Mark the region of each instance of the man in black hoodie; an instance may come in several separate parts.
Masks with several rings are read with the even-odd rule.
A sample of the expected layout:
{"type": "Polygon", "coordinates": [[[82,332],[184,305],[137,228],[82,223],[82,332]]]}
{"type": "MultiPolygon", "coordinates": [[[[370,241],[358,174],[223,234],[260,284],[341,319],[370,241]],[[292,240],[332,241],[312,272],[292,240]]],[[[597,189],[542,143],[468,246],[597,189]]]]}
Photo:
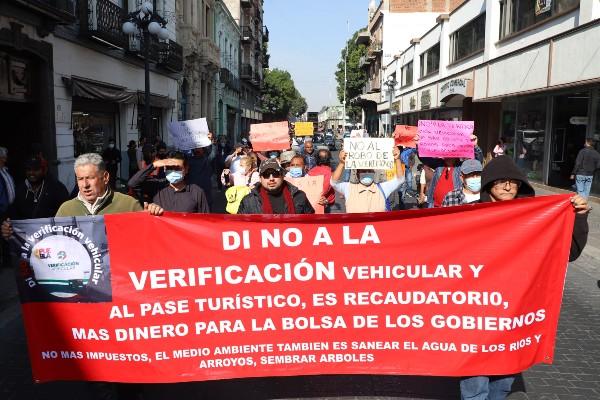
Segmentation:
{"type": "MultiPolygon", "coordinates": [[[[482,171],[482,181],[481,202],[489,202],[506,201],[515,199],[535,196],[535,192],[525,176],[509,156],[498,156],[489,162],[482,171]]],[[[486,376],[469,377],[461,380],[460,385],[462,399],[491,399],[500,400],[505,398],[510,392],[515,377],[513,375],[492,377],[486,376]]],[[[589,229],[587,219],[590,208],[585,198],[576,194],[570,199],[576,214],[569,257],[569,261],[573,261],[578,258],[586,244],[589,229]]]]}
{"type": "Polygon", "coordinates": [[[584,148],[578,153],[572,173],[570,178],[575,180],[577,192],[584,197],[588,198],[590,192],[595,171],[600,168],[600,154],[594,148],[594,140],[588,137],[585,142],[584,148]]]}

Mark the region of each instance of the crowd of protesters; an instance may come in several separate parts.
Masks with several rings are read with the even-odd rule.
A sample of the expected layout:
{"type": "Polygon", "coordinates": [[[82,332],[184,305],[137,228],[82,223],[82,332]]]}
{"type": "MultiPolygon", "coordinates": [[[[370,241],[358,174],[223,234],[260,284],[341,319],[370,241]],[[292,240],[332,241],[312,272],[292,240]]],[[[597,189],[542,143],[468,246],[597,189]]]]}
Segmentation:
{"type": "MultiPolygon", "coordinates": [[[[74,169],[77,185],[71,196],[65,186],[49,174],[48,163],[40,152],[31,155],[24,163],[25,181],[15,182],[6,166],[8,151],[0,146],[0,216],[2,220],[2,237],[8,239],[12,234],[11,219],[23,219],[65,216],[101,215],[128,212],[145,211],[158,216],[166,211],[190,213],[209,213],[213,208],[213,184],[222,191],[227,205],[226,212],[233,214],[313,214],[318,204],[328,214],[336,202],[336,196],[342,198],[346,213],[383,212],[392,210],[392,196],[398,194],[400,206],[408,196],[417,198],[418,207],[437,207],[462,206],[474,203],[508,201],[519,198],[535,196],[535,192],[525,176],[509,156],[504,155],[500,141],[494,158],[484,166],[482,152],[478,145],[476,136],[472,137],[474,159],[436,159],[420,158],[415,181],[413,177],[418,149],[393,147],[394,169],[386,172],[368,169],[346,171],[346,151],[341,150],[336,168],[332,170],[332,155],[327,147],[318,147],[308,138],[299,150],[255,152],[247,138],[231,146],[225,137],[214,138],[209,134],[212,144],[189,152],[170,151],[160,139],[151,144],[143,140],[129,143],[126,153],[129,179],[126,186],[117,184],[117,171],[121,161],[121,154],[111,139],[102,155],[91,153],[81,155],[75,160],[74,169]],[[312,205],[305,193],[293,184],[294,180],[323,175],[323,188],[317,201],[312,205]]],[[[469,399],[489,398],[502,399],[511,391],[514,376],[494,377],[481,377],[462,378],[460,386],[462,398],[469,399]]],[[[570,198],[576,217],[569,260],[574,260],[581,254],[588,235],[587,215],[590,209],[586,197],[578,194],[570,198]]],[[[579,185],[600,163],[600,156],[591,151],[588,144],[584,153],[578,157],[578,166],[573,174],[579,185]]]]}

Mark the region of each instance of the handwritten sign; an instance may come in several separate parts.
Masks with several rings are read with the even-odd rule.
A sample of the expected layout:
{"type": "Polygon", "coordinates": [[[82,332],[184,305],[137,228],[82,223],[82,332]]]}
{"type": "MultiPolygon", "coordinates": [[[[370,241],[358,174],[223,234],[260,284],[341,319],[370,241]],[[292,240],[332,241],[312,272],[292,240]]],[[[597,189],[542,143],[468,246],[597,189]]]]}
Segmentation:
{"type": "Polygon", "coordinates": [[[448,121],[426,120],[419,120],[418,124],[419,138],[419,144],[418,151],[420,157],[457,158],[474,158],[474,146],[470,139],[474,129],[474,121],[448,121]]]}
{"type": "Polygon", "coordinates": [[[313,122],[296,122],[295,125],[295,136],[312,136],[314,133],[314,126],[313,122]]]}
{"type": "Polygon", "coordinates": [[[250,129],[250,140],[254,151],[286,150],[290,148],[289,130],[287,121],[278,122],[257,124],[251,124],[250,129]]]}
{"type": "Polygon", "coordinates": [[[309,176],[308,175],[300,178],[296,178],[286,177],[285,180],[293,185],[297,187],[305,193],[310,203],[314,209],[316,214],[324,214],[324,206],[319,204],[319,201],[322,195],[323,189],[323,175],[309,176]]]}
{"type": "Polygon", "coordinates": [[[415,137],[418,133],[418,127],[414,126],[400,125],[396,125],[394,132],[395,145],[412,148],[416,148],[415,137]]]}
{"type": "Polygon", "coordinates": [[[209,130],[206,118],[200,118],[192,120],[172,122],[168,124],[168,128],[172,141],[174,147],[180,150],[191,150],[197,148],[206,147],[211,145],[211,142],[208,137],[209,130]]]}
{"type": "Polygon", "coordinates": [[[352,138],[348,139],[344,139],[344,150],[346,153],[346,161],[345,165],[346,169],[364,169],[387,170],[394,168],[394,159],[393,155],[394,139],[390,138],[352,138]]]}

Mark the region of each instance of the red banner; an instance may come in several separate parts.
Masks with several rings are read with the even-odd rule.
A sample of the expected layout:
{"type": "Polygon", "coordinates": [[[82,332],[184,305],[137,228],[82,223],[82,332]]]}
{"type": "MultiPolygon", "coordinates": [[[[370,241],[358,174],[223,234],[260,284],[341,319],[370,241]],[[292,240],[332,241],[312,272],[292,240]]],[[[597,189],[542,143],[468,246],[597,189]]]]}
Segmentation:
{"type": "MultiPolygon", "coordinates": [[[[551,363],[574,219],[568,194],[481,205],[372,214],[291,216],[248,216],[169,214],[159,218],[140,213],[106,216],[111,272],[112,300],[104,302],[73,303],[53,301],[23,303],[23,311],[35,381],[76,380],[136,382],[182,382],[249,377],[327,374],[387,374],[461,376],[517,373],[536,363],[551,363]]],[[[50,247],[42,253],[51,256],[50,247]]]]}

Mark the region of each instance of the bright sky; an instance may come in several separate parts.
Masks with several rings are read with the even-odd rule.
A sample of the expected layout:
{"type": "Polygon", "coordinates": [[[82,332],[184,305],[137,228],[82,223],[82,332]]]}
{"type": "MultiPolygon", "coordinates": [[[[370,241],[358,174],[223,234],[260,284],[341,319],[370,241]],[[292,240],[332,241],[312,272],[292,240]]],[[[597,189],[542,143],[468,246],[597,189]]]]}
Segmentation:
{"type": "Polygon", "coordinates": [[[270,60],[269,65],[271,69],[278,68],[289,71],[296,86],[308,102],[308,111],[319,111],[323,106],[339,104],[336,92],[336,83],[334,74],[341,56],[341,51],[351,34],[367,25],[369,0],[264,0],[264,24],[268,27],[270,35],[269,48],[270,60]],[[346,21],[350,22],[348,34],[346,21]]]}

